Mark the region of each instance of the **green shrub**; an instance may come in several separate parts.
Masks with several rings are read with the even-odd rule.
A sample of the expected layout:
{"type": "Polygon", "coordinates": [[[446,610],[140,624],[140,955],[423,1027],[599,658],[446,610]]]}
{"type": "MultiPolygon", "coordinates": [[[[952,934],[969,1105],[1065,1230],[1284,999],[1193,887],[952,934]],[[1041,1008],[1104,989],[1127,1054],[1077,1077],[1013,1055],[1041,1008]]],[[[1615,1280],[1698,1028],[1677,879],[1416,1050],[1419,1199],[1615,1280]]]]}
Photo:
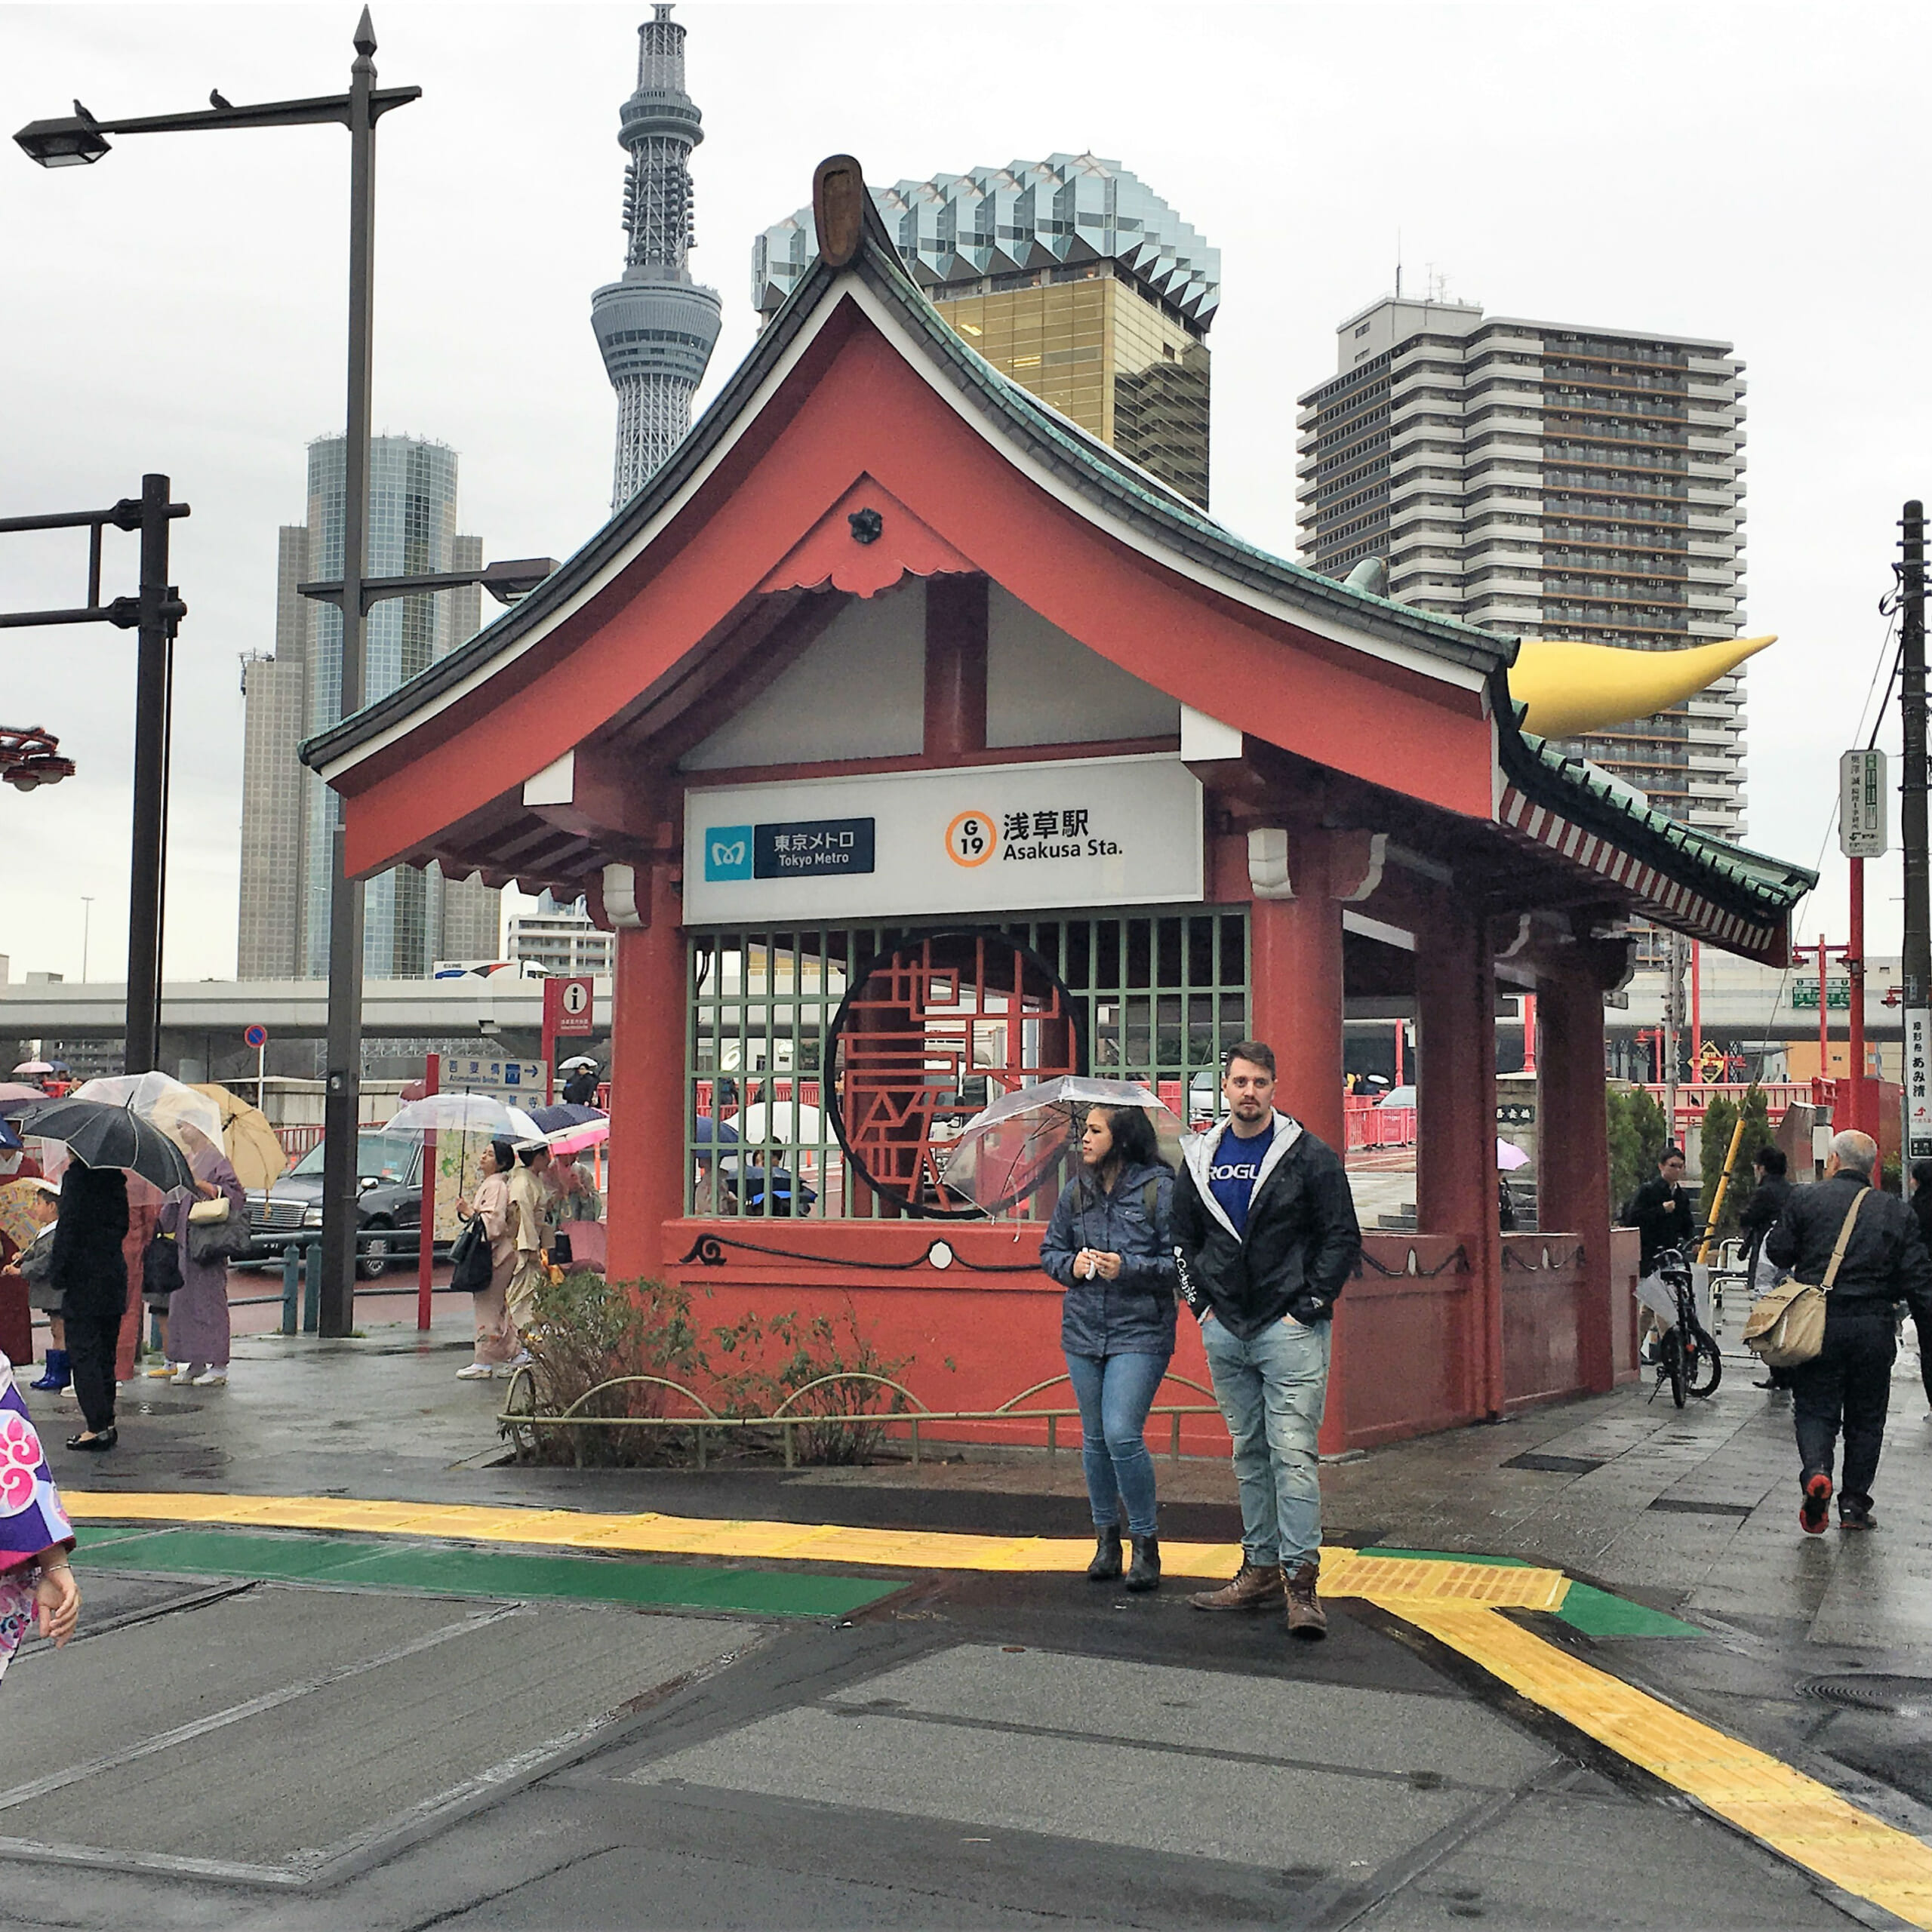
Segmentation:
{"type": "MultiPolygon", "coordinates": [[[[702,1342],[686,1290],[655,1281],[608,1282],[584,1270],[540,1287],[525,1342],[532,1358],[536,1414],[558,1416],[580,1403],[577,1414],[605,1418],[675,1417],[695,1412],[674,1389],[625,1378],[656,1377],[693,1391],[722,1417],[762,1417],[821,1378],[871,1376],[897,1380],[913,1359],[882,1357],[865,1334],[848,1300],[841,1319],[786,1312],[718,1327],[702,1342]]],[[[869,1461],[884,1441],[887,1417],[906,1412],[905,1398],[875,1381],[837,1379],[811,1389],[791,1411],[804,1420],[793,1433],[798,1458],[808,1463],[854,1463],[869,1461]],[[813,1418],[876,1414],[877,1425],[814,1425],[813,1418]]],[[[524,1429],[511,1422],[502,1426],[525,1460],[580,1466],[639,1466],[663,1463],[691,1449],[693,1432],[666,1428],[524,1429]]],[[[715,1432],[706,1448],[710,1456],[781,1447],[780,1430],[715,1432]]]]}
{"type": "MultiPolygon", "coordinates": [[[[800,1391],[809,1389],[786,1413],[809,1417],[903,1415],[908,1406],[900,1393],[864,1377],[897,1380],[913,1359],[883,1358],[863,1332],[849,1300],[839,1321],[820,1313],[804,1318],[789,1311],[763,1318],[751,1313],[733,1327],[715,1329],[712,1337],[719,1351],[740,1364],[734,1374],[714,1371],[724,1414],[770,1415],[800,1391]]],[[[798,1459],[814,1464],[857,1464],[871,1461],[887,1438],[884,1420],[877,1423],[805,1424],[793,1432],[798,1459]]]]}
{"type": "MultiPolygon", "coordinates": [[[[703,1377],[704,1364],[686,1291],[652,1281],[608,1283],[595,1272],[583,1269],[540,1287],[525,1341],[532,1358],[538,1414],[559,1414],[587,1396],[580,1414],[604,1417],[659,1416],[685,1412],[689,1407],[669,1390],[647,1383],[629,1383],[616,1389],[600,1386],[625,1377],[651,1375],[695,1388],[703,1377]]],[[[532,1461],[608,1466],[635,1466],[663,1462],[674,1452],[673,1431],[656,1429],[548,1429],[521,1432],[505,1424],[505,1433],[521,1436],[520,1454],[532,1461]]]]}

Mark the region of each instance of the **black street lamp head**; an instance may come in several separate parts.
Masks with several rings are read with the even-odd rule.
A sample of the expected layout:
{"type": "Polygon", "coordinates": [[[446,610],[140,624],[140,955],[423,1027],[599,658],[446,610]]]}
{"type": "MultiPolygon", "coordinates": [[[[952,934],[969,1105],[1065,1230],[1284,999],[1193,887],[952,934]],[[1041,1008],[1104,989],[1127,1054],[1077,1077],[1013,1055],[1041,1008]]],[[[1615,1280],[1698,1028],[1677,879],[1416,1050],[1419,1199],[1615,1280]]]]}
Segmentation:
{"type": "Polygon", "coordinates": [[[495,601],[506,606],[513,605],[534,590],[558,568],[556,560],[547,557],[499,561],[488,565],[478,581],[495,601]]]}
{"type": "Polygon", "coordinates": [[[35,121],[20,130],[14,138],[32,161],[46,168],[93,164],[109,150],[110,144],[94,122],[78,115],[35,121]]]}

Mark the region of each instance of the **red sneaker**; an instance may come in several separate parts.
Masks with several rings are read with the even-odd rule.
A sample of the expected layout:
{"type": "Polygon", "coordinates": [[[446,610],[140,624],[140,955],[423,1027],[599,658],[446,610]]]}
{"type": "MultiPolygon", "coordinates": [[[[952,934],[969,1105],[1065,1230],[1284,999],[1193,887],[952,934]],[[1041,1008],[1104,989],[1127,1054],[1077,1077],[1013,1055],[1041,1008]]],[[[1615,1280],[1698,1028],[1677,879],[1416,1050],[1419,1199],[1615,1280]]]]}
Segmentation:
{"type": "Polygon", "coordinates": [[[1812,1475],[1804,1484],[1804,1500],[1801,1506],[1801,1526],[1807,1534],[1821,1534],[1827,1527],[1832,1486],[1830,1477],[1822,1472],[1812,1475]]]}

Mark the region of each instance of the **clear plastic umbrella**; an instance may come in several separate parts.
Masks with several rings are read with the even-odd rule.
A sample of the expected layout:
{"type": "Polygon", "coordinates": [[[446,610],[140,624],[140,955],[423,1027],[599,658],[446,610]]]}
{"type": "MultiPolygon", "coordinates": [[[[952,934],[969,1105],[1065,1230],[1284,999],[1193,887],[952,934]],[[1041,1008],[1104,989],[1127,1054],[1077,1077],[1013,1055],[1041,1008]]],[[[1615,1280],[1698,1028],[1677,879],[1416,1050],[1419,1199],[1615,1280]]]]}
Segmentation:
{"type": "Polygon", "coordinates": [[[386,1124],[388,1131],[402,1132],[451,1132],[490,1135],[518,1141],[542,1139],[543,1131],[529,1113],[491,1095],[471,1092],[448,1092],[434,1094],[405,1104],[386,1124]]]}
{"type": "Polygon", "coordinates": [[[219,1149],[223,1143],[222,1109],[205,1093],[157,1071],[138,1075],[103,1077],[84,1082],[69,1097],[124,1107],[152,1123],[184,1146],[179,1130],[184,1126],[193,1128],[219,1149]]]}
{"type": "Polygon", "coordinates": [[[946,1159],[943,1182],[949,1195],[992,1215],[1024,1201],[1063,1169],[1070,1173],[1078,1161],[1077,1143],[1087,1112],[1094,1106],[1137,1107],[1148,1112],[1164,1159],[1177,1168],[1181,1158],[1183,1125],[1151,1088],[1137,1083],[1064,1075],[1016,1089],[996,1100],[965,1124],[946,1159]]]}

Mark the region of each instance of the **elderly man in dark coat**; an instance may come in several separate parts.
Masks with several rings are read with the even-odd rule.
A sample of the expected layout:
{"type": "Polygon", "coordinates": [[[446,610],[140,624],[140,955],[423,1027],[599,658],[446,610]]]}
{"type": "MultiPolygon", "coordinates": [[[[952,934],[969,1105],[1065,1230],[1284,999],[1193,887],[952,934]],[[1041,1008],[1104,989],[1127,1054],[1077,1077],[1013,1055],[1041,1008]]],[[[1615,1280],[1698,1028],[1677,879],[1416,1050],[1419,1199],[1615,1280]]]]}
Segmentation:
{"type": "Polygon", "coordinates": [[[1764,1246],[1767,1258],[1803,1281],[1821,1284],[1842,1235],[1846,1244],[1829,1295],[1823,1346],[1819,1356],[1790,1371],[1803,1497],[1800,1522],[1807,1534],[1820,1534],[1828,1524],[1835,1444],[1841,1428],[1845,1449],[1839,1504],[1841,1528],[1862,1531],[1873,1527],[1872,1485],[1881,1454],[1896,1349],[1895,1305],[1905,1300],[1918,1319],[1932,1315],[1932,1260],[1912,1213],[1903,1201],[1872,1186],[1878,1146],[1863,1133],[1845,1131],[1832,1137],[1826,1177],[1815,1186],[1794,1189],[1764,1246]]]}

